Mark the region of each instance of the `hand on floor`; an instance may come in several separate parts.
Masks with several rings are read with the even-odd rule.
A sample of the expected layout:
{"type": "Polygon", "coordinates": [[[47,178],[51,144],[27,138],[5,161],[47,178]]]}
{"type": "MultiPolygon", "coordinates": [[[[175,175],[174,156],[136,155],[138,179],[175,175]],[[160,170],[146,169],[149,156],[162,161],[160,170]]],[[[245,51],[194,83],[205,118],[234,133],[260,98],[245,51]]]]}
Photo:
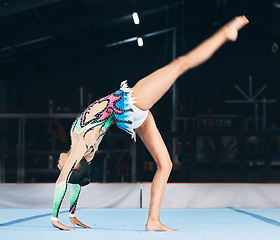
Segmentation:
{"type": "Polygon", "coordinates": [[[84,228],[90,228],[90,227],[82,223],[75,217],[70,217],[70,219],[71,223],[75,226],[80,226],[84,228]]]}
{"type": "Polygon", "coordinates": [[[61,230],[75,231],[73,230],[76,230],[63,224],[58,221],[52,221],[52,225],[57,228],[61,230]]]}

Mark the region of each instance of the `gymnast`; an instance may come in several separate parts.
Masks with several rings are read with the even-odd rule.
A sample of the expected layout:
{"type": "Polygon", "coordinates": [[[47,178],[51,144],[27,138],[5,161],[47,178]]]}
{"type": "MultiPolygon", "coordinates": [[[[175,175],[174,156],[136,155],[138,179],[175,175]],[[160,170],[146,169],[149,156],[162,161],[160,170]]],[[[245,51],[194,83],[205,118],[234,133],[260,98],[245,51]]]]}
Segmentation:
{"type": "Polygon", "coordinates": [[[198,66],[208,60],[222,45],[228,41],[234,41],[237,39],[238,31],[245,26],[249,22],[245,16],[238,16],[226,24],[210,37],[195,48],[186,54],[177,58],[170,63],[137,82],[134,87],[129,88],[125,80],[121,85],[119,90],[89,105],[74,122],[71,128],[71,148],[66,154],[61,152],[58,167],[61,171],[59,176],[56,182],[51,220],[53,226],[62,230],[76,230],[59,222],[58,219],[59,210],[68,186],[70,186],[70,205],[69,216],[70,220],[74,226],[80,226],[86,228],[91,228],[77,220],[75,213],[76,209],[81,187],[89,183],[89,164],[92,160],[100,142],[108,129],[112,123],[116,123],[119,128],[129,133],[135,139],[137,133],[151,154],[157,166],[157,170],[154,176],[151,187],[149,211],[148,217],[145,228],[148,231],[178,231],[168,227],[161,223],[159,215],[161,204],[165,189],[172,167],[172,162],[164,142],[158,130],[153,117],[149,110],[170,88],[177,78],[188,70],[198,66]]]}

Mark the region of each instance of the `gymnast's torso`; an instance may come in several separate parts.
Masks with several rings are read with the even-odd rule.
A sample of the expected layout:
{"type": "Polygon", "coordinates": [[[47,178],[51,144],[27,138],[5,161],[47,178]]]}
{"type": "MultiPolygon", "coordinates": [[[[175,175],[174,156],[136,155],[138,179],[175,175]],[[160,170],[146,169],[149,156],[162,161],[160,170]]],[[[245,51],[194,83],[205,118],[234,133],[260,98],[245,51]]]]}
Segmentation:
{"type": "Polygon", "coordinates": [[[121,129],[129,133],[135,139],[135,133],[133,129],[133,101],[130,88],[127,86],[126,82],[122,82],[120,90],[113,93],[96,101],[88,106],[77,118],[73,123],[70,131],[72,142],[72,146],[78,139],[83,141],[86,146],[88,153],[92,152],[93,148],[96,151],[100,142],[110,126],[114,123],[121,129]]]}

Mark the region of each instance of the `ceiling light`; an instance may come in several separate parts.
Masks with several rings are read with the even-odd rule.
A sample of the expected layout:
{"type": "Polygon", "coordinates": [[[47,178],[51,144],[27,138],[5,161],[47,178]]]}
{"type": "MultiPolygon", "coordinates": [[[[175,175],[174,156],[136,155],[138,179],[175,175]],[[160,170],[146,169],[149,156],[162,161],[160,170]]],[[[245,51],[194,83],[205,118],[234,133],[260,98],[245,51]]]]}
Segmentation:
{"type": "Polygon", "coordinates": [[[132,14],[133,20],[136,25],[140,23],[139,17],[137,12],[135,12],[132,14]]]}
{"type": "Polygon", "coordinates": [[[140,36],[138,39],[137,37],[137,42],[139,47],[142,47],[143,45],[143,40],[140,36]]]}

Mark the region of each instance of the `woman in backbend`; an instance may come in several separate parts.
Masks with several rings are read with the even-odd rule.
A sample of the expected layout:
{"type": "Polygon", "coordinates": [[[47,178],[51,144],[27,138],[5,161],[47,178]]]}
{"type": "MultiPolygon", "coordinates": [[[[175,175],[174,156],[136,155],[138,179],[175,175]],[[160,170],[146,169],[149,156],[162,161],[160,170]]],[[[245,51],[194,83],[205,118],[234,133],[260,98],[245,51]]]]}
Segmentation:
{"type": "Polygon", "coordinates": [[[137,82],[135,86],[130,89],[124,81],[119,90],[91,104],[74,122],[71,129],[71,138],[72,142],[71,149],[66,153],[61,153],[58,165],[61,172],[57,180],[54,197],[52,218],[51,219],[53,226],[63,230],[75,230],[58,221],[59,210],[69,182],[70,188],[70,221],[76,226],[89,227],[80,222],[75,216],[75,212],[80,191],[82,186],[88,184],[88,165],[91,161],[95,153],[102,138],[112,123],[116,123],[118,127],[129,133],[135,140],[135,132],[138,134],[151,154],[157,165],[157,170],[153,179],[151,187],[149,213],[145,229],[148,231],[177,231],[162,224],[159,216],[161,204],[165,189],[172,167],[172,162],[166,147],[160,134],[156,126],[153,116],[149,110],[169,89],[178,77],[190,69],[198,66],[210,58],[222,45],[228,41],[234,41],[237,39],[238,31],[248,23],[246,16],[240,16],[235,18],[221,28],[214,34],[188,53],[179,57],[170,63],[137,82]]]}

